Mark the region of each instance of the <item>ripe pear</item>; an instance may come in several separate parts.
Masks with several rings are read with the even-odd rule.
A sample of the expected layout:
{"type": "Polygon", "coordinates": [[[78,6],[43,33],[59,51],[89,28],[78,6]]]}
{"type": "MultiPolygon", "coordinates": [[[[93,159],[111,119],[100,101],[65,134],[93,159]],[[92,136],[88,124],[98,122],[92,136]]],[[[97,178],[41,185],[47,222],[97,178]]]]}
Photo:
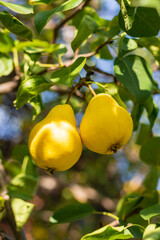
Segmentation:
{"type": "Polygon", "coordinates": [[[29,137],[29,142],[28,142],[30,153],[35,163],[40,167],[46,169],[48,173],[52,173],[55,171],[64,171],[70,168],[77,162],[80,157],[82,150],[82,142],[79,134],[76,127],[76,121],[73,110],[70,105],[66,104],[60,105],[55,106],[43,120],[36,125],[34,127],[31,131],[29,137]]]}
{"type": "Polygon", "coordinates": [[[110,96],[106,94],[99,94],[92,98],[87,107],[81,122],[80,127],[80,134],[83,142],[86,147],[92,151],[101,154],[112,154],[114,153],[127,143],[130,138],[132,134],[133,128],[133,123],[129,113],[125,109],[118,105],[118,103],[110,96]]]}

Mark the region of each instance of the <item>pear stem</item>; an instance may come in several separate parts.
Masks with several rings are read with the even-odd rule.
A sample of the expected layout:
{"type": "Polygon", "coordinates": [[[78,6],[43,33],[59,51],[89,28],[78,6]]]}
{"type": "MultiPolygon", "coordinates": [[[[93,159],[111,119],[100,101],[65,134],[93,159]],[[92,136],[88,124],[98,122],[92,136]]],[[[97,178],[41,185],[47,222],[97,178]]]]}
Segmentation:
{"type": "Polygon", "coordinates": [[[86,86],[88,87],[93,95],[94,96],[96,96],[96,94],[92,87],[90,87],[92,86],[87,84],[86,86]]]}

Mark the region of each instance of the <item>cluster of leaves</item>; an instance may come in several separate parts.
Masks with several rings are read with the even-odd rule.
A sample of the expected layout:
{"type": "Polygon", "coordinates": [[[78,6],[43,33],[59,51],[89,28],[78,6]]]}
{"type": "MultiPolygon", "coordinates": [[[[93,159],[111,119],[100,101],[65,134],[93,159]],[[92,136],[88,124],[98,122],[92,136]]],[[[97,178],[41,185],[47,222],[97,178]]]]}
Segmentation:
{"type": "MultiPolygon", "coordinates": [[[[7,76],[14,71],[17,76],[19,85],[16,99],[14,103],[17,110],[28,103],[33,107],[33,118],[40,114],[44,107],[41,97],[41,93],[56,85],[62,87],[79,89],[85,84],[95,83],[97,87],[94,91],[109,93],[121,106],[126,107],[124,102],[130,101],[134,104],[131,113],[134,124],[134,130],[139,132],[137,143],[141,146],[140,157],[142,161],[152,166],[150,171],[144,180],[142,188],[137,192],[125,195],[120,201],[117,208],[117,216],[112,215],[120,226],[108,225],[82,237],[82,239],[96,240],[101,238],[106,239],[142,239],[147,240],[160,238],[160,229],[158,223],[151,223],[151,219],[160,215],[160,208],[157,187],[159,177],[160,153],[159,145],[160,137],[152,136],[152,130],[158,113],[158,109],[153,99],[153,94],[160,93],[158,83],[154,80],[151,66],[152,62],[145,55],[152,56],[153,62],[158,68],[160,63],[160,41],[157,36],[160,28],[160,11],[158,0],[136,1],[125,0],[117,1],[120,5],[120,13],[110,21],[100,17],[94,8],[81,0],[68,0],[56,5],[56,1],[48,0],[30,0],[28,5],[24,6],[2,1],[0,3],[6,10],[0,12],[0,21],[3,27],[0,31],[0,76],[7,76]],[[70,45],[73,51],[73,58],[67,62],[65,56],[67,49],[66,44],[56,43],[51,39],[51,43],[41,37],[46,25],[55,14],[65,18],[59,21],[67,22],[76,29],[76,34],[70,45]],[[94,59],[114,59],[114,75],[110,74],[113,78],[113,82],[95,82],[91,76],[91,71],[107,74],[89,65],[88,58],[92,58],[92,64],[96,65],[94,59]],[[32,30],[18,19],[24,14],[34,17],[34,30],[32,30]],[[149,124],[140,124],[140,119],[145,109],[147,113],[149,124]],[[73,15],[65,15],[65,11],[76,9],[81,6],[73,15]],[[46,4],[48,10],[40,11],[41,4],[46,4]],[[82,82],[81,69],[85,70],[86,76],[82,82]],[[79,83],[74,83],[75,78],[79,83]],[[116,50],[116,55],[112,50],[116,50]]],[[[17,230],[21,229],[28,218],[33,208],[33,204],[26,201],[31,200],[37,188],[38,174],[25,146],[20,146],[24,150],[15,149],[12,158],[23,161],[21,168],[12,163],[8,164],[3,161],[4,168],[10,173],[12,180],[7,186],[7,193],[11,199],[11,203],[17,225],[17,230]]],[[[86,216],[98,213],[88,204],[75,203],[58,210],[49,220],[51,225],[74,221],[86,216]]],[[[4,199],[0,197],[0,208],[3,216],[5,206],[4,199]]],[[[60,23],[55,29],[54,36],[61,26],[60,23]]],[[[85,94],[83,87],[80,91],[85,94]]],[[[101,212],[105,215],[110,214],[101,212]]]]}

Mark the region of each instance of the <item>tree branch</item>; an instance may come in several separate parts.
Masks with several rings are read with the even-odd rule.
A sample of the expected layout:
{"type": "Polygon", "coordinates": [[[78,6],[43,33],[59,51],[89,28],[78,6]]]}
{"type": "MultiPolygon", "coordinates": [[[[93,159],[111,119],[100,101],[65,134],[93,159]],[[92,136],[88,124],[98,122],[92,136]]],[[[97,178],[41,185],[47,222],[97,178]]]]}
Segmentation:
{"type": "Polygon", "coordinates": [[[15,80],[11,81],[10,81],[0,84],[0,94],[5,94],[11,92],[17,88],[18,86],[18,81],[13,81],[15,80]]]}
{"type": "Polygon", "coordinates": [[[85,67],[86,72],[88,70],[100,73],[101,74],[111,77],[115,78],[117,77],[113,74],[105,72],[102,70],[94,66],[90,67],[86,66],[88,67],[85,67]]]}

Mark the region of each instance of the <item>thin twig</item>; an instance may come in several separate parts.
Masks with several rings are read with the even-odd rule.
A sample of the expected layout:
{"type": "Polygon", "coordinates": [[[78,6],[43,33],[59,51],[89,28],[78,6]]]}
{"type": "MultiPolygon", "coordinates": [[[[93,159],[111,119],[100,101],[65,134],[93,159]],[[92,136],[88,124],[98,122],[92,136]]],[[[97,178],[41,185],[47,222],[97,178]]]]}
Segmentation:
{"type": "MultiPolygon", "coordinates": [[[[64,87],[56,85],[53,86],[49,89],[60,94],[66,94],[71,92],[72,88],[70,87],[62,86],[64,87]]],[[[74,95],[83,100],[84,100],[85,96],[84,98],[84,94],[77,89],[77,90],[74,91],[73,95],[74,95]]]]}
{"type": "Polygon", "coordinates": [[[115,227],[120,225],[119,220],[116,220],[114,221],[107,225],[113,226],[111,227],[115,227]]]}
{"type": "Polygon", "coordinates": [[[72,89],[69,94],[68,99],[67,97],[66,104],[70,103],[69,102],[71,97],[77,88],[77,86],[73,87],[72,88],[72,89]]]}
{"type": "Polygon", "coordinates": [[[113,74],[105,72],[102,70],[94,66],[90,67],[88,67],[89,70],[94,71],[107,76],[115,78],[117,77],[113,74]]]}
{"type": "Polygon", "coordinates": [[[94,97],[95,95],[96,97],[96,94],[92,87],[90,87],[92,86],[87,84],[84,86],[87,86],[90,90],[94,97]]]}

